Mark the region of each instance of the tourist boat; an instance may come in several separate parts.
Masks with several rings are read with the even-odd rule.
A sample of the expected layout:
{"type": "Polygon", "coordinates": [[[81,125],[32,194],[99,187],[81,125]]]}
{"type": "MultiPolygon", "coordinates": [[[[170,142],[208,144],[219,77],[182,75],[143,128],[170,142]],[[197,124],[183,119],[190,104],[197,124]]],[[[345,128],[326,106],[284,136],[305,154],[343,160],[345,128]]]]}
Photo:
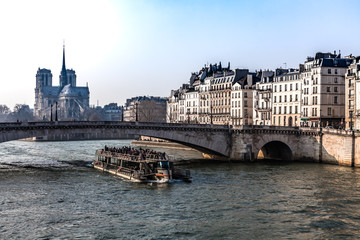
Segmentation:
{"type": "Polygon", "coordinates": [[[172,182],[177,180],[181,180],[187,182],[191,182],[190,170],[187,170],[174,168],[173,161],[170,161],[168,156],[164,153],[160,153],[152,151],[145,152],[142,150],[137,150],[126,146],[126,150],[114,148],[109,148],[105,146],[105,148],[96,150],[96,157],[93,163],[94,168],[116,175],[134,182],[154,182],[161,183],[172,182]]]}

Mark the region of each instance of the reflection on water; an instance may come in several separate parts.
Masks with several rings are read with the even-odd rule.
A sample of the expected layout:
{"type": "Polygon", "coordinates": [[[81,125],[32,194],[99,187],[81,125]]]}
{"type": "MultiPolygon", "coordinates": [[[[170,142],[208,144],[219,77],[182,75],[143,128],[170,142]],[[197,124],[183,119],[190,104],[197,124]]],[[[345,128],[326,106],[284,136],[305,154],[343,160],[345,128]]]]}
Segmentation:
{"type": "MultiPolygon", "coordinates": [[[[305,163],[214,163],[197,163],[186,167],[192,170],[193,182],[189,184],[180,182],[173,184],[144,184],[132,183],[106,173],[90,168],[89,164],[93,159],[95,150],[105,145],[112,146],[128,145],[129,141],[115,141],[47,142],[43,143],[23,142],[17,141],[0,144],[0,235],[1,239],[49,239],[53,238],[74,239],[218,239],[336,239],[357,238],[360,227],[360,173],[358,169],[337,166],[305,163]]],[[[198,158],[195,152],[170,150],[179,158],[198,158]]]]}

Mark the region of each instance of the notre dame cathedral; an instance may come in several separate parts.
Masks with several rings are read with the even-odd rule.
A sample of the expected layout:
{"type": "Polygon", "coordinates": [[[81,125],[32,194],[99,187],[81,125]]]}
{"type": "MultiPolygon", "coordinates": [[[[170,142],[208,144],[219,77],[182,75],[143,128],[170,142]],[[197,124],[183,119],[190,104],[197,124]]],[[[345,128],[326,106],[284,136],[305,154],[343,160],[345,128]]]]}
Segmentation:
{"type": "Polygon", "coordinates": [[[35,101],[34,110],[35,116],[43,120],[49,120],[52,118],[54,121],[56,114],[59,120],[81,120],[85,110],[89,108],[89,94],[90,94],[88,86],[84,87],[76,87],[76,75],[74,70],[66,69],[65,64],[65,47],[63,47],[63,60],[62,67],[59,78],[59,86],[52,86],[52,74],[50,69],[38,69],[36,76],[35,101]],[[57,114],[56,112],[56,106],[57,108],[57,114]]]}

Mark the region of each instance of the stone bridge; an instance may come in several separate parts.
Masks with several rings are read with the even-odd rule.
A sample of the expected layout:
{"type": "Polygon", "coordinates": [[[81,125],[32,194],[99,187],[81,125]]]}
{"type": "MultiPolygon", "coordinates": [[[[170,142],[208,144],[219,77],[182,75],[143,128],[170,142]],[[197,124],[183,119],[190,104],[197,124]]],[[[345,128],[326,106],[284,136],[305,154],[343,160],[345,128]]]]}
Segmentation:
{"type": "Polygon", "coordinates": [[[353,166],[360,165],[360,151],[354,147],[360,143],[360,134],[353,132],[292,127],[260,126],[243,126],[236,128],[229,126],[217,125],[159,123],[125,122],[88,121],[58,121],[54,122],[34,122],[12,123],[0,123],[0,142],[4,142],[32,137],[38,137],[47,136],[48,140],[84,140],[133,138],[137,136],[147,136],[159,138],[183,144],[198,150],[213,158],[244,161],[251,161],[262,158],[268,159],[278,159],[294,161],[309,161],[330,163],[353,166]]]}

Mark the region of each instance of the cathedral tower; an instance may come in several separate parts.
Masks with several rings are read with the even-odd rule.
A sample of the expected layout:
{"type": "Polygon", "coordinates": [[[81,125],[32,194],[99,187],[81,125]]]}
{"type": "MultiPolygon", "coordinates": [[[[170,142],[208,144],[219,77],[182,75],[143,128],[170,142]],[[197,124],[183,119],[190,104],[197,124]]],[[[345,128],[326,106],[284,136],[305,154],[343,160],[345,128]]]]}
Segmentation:
{"type": "Polygon", "coordinates": [[[36,75],[36,87],[37,89],[48,86],[52,86],[52,75],[51,70],[47,69],[41,69],[39,68],[36,75]]]}

